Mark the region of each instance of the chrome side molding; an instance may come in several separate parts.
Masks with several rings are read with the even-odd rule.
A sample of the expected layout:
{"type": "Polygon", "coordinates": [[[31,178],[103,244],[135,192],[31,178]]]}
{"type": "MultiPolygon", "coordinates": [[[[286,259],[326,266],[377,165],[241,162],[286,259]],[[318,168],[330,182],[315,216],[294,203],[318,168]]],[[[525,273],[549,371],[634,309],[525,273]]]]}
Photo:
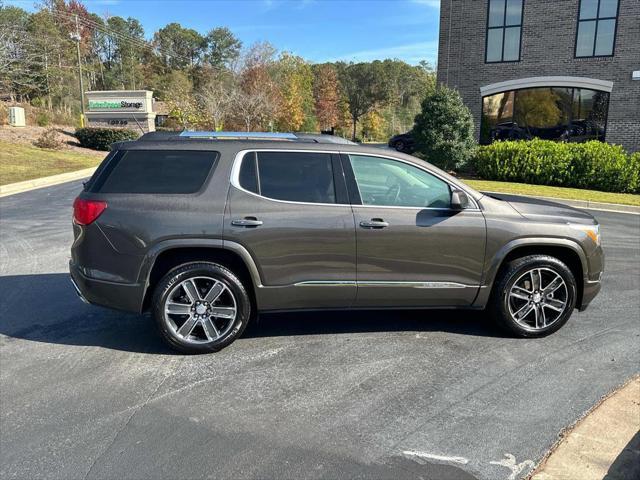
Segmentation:
{"type": "Polygon", "coordinates": [[[327,286],[337,287],[338,286],[377,287],[396,287],[411,288],[434,289],[470,288],[478,288],[478,285],[467,285],[455,282],[442,282],[402,281],[304,281],[293,284],[297,287],[312,286],[320,287],[327,286]]]}

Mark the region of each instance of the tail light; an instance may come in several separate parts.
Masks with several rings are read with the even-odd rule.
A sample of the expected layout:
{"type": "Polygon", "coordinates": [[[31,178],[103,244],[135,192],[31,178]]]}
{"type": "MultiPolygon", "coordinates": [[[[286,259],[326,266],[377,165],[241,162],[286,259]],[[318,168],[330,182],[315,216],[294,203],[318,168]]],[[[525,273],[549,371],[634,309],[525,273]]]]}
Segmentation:
{"type": "Polygon", "coordinates": [[[76,198],[73,205],[73,219],[76,224],[83,225],[89,225],[97,219],[107,207],[107,203],[103,201],[88,200],[79,198],[76,198]]]}

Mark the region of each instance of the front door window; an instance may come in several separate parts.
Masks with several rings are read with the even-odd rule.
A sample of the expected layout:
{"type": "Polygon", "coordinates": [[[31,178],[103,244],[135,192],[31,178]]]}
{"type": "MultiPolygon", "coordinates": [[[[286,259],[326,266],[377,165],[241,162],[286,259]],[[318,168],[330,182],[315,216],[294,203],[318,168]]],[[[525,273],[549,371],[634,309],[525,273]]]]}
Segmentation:
{"type": "Polygon", "coordinates": [[[451,193],[448,184],[442,180],[420,169],[406,163],[378,157],[355,155],[349,155],[350,160],[363,205],[430,208],[450,208],[451,193]]]}

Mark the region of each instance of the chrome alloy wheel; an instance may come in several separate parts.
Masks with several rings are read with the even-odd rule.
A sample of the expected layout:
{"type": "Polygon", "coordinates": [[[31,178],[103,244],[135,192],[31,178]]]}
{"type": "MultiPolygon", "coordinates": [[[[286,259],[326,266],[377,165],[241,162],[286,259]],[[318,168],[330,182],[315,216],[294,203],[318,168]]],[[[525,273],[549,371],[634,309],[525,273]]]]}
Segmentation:
{"type": "Polygon", "coordinates": [[[191,343],[207,343],[222,338],[231,330],[237,315],[237,305],[235,297],[229,288],[221,281],[208,277],[201,276],[190,278],[181,282],[173,288],[166,298],[164,309],[165,321],[171,331],[182,340],[191,343]]]}
{"type": "Polygon", "coordinates": [[[508,297],[508,307],[513,320],[528,330],[541,330],[555,323],[566,310],[569,296],[567,285],[561,276],[551,268],[542,267],[529,270],[522,274],[514,283],[510,290],[508,297]]]}

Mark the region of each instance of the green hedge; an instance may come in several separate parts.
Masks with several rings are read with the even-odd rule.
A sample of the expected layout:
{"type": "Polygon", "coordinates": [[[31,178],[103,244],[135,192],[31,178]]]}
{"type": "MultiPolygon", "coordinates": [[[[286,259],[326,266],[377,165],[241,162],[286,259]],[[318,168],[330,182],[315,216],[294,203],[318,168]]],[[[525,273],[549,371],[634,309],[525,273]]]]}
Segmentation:
{"type": "Polygon", "coordinates": [[[109,150],[112,143],[117,142],[137,139],[140,135],[135,131],[128,129],[98,128],[92,127],[88,127],[84,128],[76,129],[75,135],[82,147],[98,150],[109,150]]]}
{"type": "Polygon", "coordinates": [[[483,179],[507,181],[590,189],[612,192],[627,193],[640,193],[640,153],[627,154],[621,146],[595,141],[583,143],[566,143],[535,139],[528,141],[499,141],[487,146],[478,147],[471,162],[474,169],[483,179]]]}

